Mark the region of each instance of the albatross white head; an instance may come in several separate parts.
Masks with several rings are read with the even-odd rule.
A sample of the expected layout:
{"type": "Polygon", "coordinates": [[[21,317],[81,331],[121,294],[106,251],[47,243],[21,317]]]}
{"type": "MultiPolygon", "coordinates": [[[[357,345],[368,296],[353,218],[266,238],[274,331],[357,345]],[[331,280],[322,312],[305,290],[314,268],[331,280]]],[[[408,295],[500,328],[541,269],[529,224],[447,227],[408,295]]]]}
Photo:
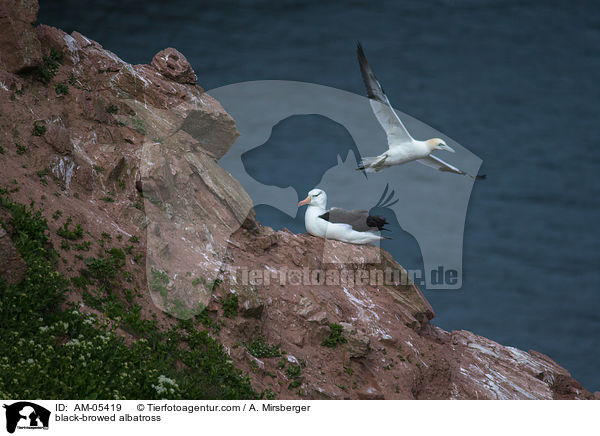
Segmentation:
{"type": "Polygon", "coordinates": [[[442,150],[454,153],[454,149],[447,145],[445,141],[443,139],[437,138],[433,138],[426,141],[426,143],[431,151],[438,150],[442,150]]]}
{"type": "Polygon", "coordinates": [[[304,205],[315,206],[322,209],[326,209],[327,199],[327,195],[323,190],[319,189],[314,189],[308,192],[308,196],[303,200],[298,203],[298,208],[304,205]]]}

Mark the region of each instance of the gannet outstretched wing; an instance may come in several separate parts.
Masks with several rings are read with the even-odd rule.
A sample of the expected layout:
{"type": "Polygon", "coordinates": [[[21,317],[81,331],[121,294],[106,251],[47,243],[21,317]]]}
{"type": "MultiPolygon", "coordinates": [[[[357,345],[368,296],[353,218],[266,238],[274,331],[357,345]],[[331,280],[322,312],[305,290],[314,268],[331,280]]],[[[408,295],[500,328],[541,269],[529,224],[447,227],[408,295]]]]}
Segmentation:
{"type": "Polygon", "coordinates": [[[399,117],[392,107],[380,84],[377,80],[367,60],[361,43],[357,41],[357,55],[362,77],[364,82],[371,107],[377,119],[387,135],[388,150],[376,157],[363,157],[357,169],[369,172],[377,172],[394,165],[398,165],[415,160],[423,164],[441,171],[470,176],[474,178],[486,178],[482,175],[475,177],[456,167],[447,163],[430,153],[435,150],[455,151],[443,140],[438,138],[434,138],[424,141],[415,140],[409,133],[399,117]]]}
{"type": "Polygon", "coordinates": [[[485,179],[487,175],[481,175],[473,176],[462,170],[452,165],[445,162],[441,159],[431,154],[424,158],[416,160],[420,163],[443,172],[449,172],[461,175],[466,175],[472,178],[479,179],[485,179]]]}
{"type": "Polygon", "coordinates": [[[386,133],[389,147],[398,146],[404,143],[411,143],[413,139],[392,107],[380,84],[377,80],[367,60],[360,42],[357,42],[357,53],[362,77],[367,90],[367,94],[373,111],[380,124],[386,133]]]}

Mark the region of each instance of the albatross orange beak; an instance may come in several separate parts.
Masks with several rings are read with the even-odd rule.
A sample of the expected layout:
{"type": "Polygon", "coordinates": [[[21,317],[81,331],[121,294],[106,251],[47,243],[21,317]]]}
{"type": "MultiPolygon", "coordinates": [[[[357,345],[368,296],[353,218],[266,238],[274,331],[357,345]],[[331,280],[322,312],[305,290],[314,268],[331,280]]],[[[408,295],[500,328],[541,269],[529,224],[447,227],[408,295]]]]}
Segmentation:
{"type": "Polygon", "coordinates": [[[310,204],[311,200],[311,196],[309,194],[306,198],[298,203],[298,207],[300,207],[304,205],[310,204]]]}

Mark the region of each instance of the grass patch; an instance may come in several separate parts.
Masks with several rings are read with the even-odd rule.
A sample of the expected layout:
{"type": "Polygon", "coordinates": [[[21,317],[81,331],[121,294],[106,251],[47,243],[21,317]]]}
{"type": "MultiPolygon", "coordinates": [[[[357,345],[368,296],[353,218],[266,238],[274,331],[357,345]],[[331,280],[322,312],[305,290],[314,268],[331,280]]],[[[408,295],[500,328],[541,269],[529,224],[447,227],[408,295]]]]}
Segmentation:
{"type": "Polygon", "coordinates": [[[63,225],[57,229],[57,235],[65,239],[72,240],[77,240],[83,236],[83,230],[80,224],[77,224],[73,230],[69,227],[72,222],[72,218],[69,216],[63,225]]]}
{"type": "Polygon", "coordinates": [[[301,369],[300,365],[294,364],[292,364],[287,367],[285,372],[286,372],[287,377],[291,379],[297,378],[301,376],[302,369],[301,369]]]}
{"type": "Polygon", "coordinates": [[[124,265],[124,261],[120,256],[110,252],[108,256],[92,257],[85,258],[85,264],[87,268],[81,271],[83,277],[84,277],[89,281],[96,284],[102,291],[111,292],[116,284],[117,273],[119,272],[124,265]]]}
{"type": "Polygon", "coordinates": [[[300,365],[295,364],[291,364],[286,368],[285,372],[288,379],[292,380],[290,384],[288,385],[288,389],[291,390],[300,387],[303,381],[302,375],[302,369],[300,365]]]}
{"type": "Polygon", "coordinates": [[[43,56],[43,62],[42,66],[38,68],[38,78],[43,84],[48,85],[56,74],[58,72],[59,64],[62,64],[63,56],[61,52],[54,48],[50,48],[50,54],[46,56],[43,56]]]}
{"type": "Polygon", "coordinates": [[[143,120],[139,118],[134,118],[132,121],[132,127],[139,133],[145,135],[147,131],[146,128],[145,124],[143,120]]]}
{"type": "Polygon", "coordinates": [[[222,306],[224,311],[224,315],[229,318],[237,316],[239,304],[238,300],[238,296],[235,294],[231,294],[222,300],[222,306]]]}
{"type": "Polygon", "coordinates": [[[322,341],[321,345],[331,348],[335,348],[339,344],[345,343],[347,342],[346,338],[342,336],[343,330],[343,326],[335,323],[330,323],[329,327],[331,331],[329,336],[322,341]]]}
{"type": "Polygon", "coordinates": [[[168,295],[169,291],[168,285],[170,280],[168,274],[164,271],[159,270],[152,268],[151,271],[151,281],[150,286],[152,291],[159,293],[163,299],[164,304],[166,305],[168,295]]]}
{"type": "Polygon", "coordinates": [[[22,155],[26,153],[27,152],[27,148],[19,143],[15,143],[16,151],[18,155],[22,155]]]}
{"type": "Polygon", "coordinates": [[[69,93],[69,89],[67,85],[65,83],[61,82],[55,85],[55,91],[57,95],[68,95],[69,93]]]}
{"type": "Polygon", "coordinates": [[[32,131],[33,136],[42,136],[45,134],[46,130],[46,126],[42,124],[39,124],[36,122],[33,127],[33,133],[32,131]]]}
{"type": "Polygon", "coordinates": [[[255,357],[260,358],[266,358],[277,357],[281,356],[280,347],[276,345],[272,345],[268,344],[262,336],[257,339],[246,346],[249,353],[255,357]]]}

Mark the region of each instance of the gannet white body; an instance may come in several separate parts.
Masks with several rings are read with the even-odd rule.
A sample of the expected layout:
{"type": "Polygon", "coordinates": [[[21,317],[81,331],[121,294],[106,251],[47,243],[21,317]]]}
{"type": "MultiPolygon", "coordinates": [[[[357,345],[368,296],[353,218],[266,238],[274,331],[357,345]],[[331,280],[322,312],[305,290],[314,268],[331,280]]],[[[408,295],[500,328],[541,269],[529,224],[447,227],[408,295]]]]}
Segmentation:
{"type": "MultiPolygon", "coordinates": [[[[388,150],[376,157],[364,157],[357,170],[364,170],[368,172],[377,172],[391,166],[403,164],[407,162],[416,161],[444,172],[451,172],[456,174],[472,176],[454,166],[447,163],[430,153],[436,150],[441,150],[454,153],[453,149],[443,140],[439,138],[434,138],[423,141],[413,139],[392,107],[380,84],[376,79],[368,63],[361,44],[359,42],[357,48],[358,59],[363,80],[365,84],[372,109],[377,119],[387,134],[388,150]]],[[[486,176],[477,176],[478,179],[486,176]]]]}
{"type": "Polygon", "coordinates": [[[307,232],[315,236],[328,239],[332,239],[355,244],[367,244],[384,239],[388,239],[377,234],[376,232],[383,229],[383,226],[387,223],[385,219],[381,217],[369,215],[367,210],[359,210],[351,211],[335,208],[328,210],[326,209],[327,201],[327,195],[323,190],[317,189],[313,189],[308,194],[306,199],[298,203],[298,207],[309,205],[305,214],[305,224],[307,232]]]}

